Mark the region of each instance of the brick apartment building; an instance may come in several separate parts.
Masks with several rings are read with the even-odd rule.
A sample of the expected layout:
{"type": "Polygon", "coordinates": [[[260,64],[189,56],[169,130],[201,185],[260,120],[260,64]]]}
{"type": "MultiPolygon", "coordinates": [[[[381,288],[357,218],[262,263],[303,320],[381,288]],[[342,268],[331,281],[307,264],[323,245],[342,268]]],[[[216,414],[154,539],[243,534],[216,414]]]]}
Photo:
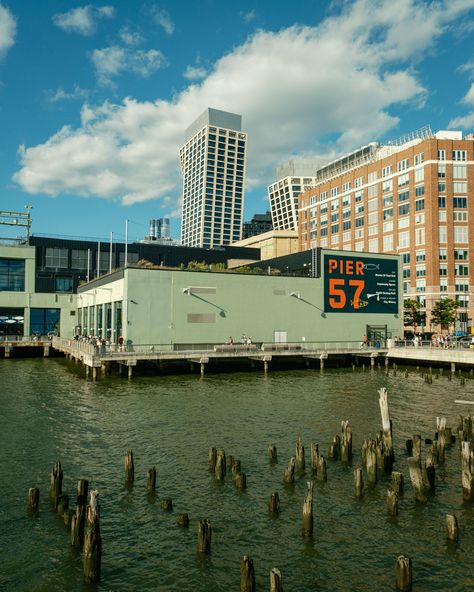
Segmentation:
{"type": "Polygon", "coordinates": [[[441,131],[433,134],[429,128],[424,128],[393,144],[383,145],[372,143],[319,169],[315,188],[301,194],[299,200],[299,249],[304,250],[317,246],[363,252],[397,253],[403,258],[403,290],[405,298],[417,298],[427,314],[425,330],[438,330],[430,322],[430,312],[434,303],[444,297],[456,299],[458,303],[456,330],[469,331],[474,315],[474,134],[463,137],[460,131],[441,131]]]}

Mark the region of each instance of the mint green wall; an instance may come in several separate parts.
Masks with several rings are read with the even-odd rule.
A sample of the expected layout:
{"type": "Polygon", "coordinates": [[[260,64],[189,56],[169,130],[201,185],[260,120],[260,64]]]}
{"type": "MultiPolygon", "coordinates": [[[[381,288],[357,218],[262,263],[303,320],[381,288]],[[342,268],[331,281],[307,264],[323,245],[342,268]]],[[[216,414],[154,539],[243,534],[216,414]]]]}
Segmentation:
{"type": "Polygon", "coordinates": [[[243,332],[255,341],[273,342],[274,331],[286,331],[288,342],[311,341],[361,341],[368,325],[386,325],[393,335],[403,335],[401,284],[399,288],[400,315],[370,314],[364,313],[363,309],[354,313],[322,315],[323,305],[323,279],[196,272],[126,268],[124,282],[124,337],[136,344],[203,343],[224,343],[230,335],[238,342],[243,332]],[[215,313],[215,323],[187,323],[187,313],[215,313]],[[216,294],[187,295],[182,291],[190,287],[201,287],[216,288],[216,294]],[[285,295],[275,295],[273,290],[284,291],[285,295]],[[293,292],[300,293],[300,299],[289,295],[293,292]]]}

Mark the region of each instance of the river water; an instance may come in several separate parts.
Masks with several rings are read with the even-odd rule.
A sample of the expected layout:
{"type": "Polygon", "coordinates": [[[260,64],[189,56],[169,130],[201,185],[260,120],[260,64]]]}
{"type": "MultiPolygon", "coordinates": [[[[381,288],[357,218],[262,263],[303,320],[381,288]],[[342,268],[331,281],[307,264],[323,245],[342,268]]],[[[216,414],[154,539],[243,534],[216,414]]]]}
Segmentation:
{"type": "Polygon", "coordinates": [[[437,494],[424,505],[414,503],[406,461],[405,440],[416,433],[433,438],[437,415],[444,415],[455,432],[458,415],[466,412],[466,406],[453,403],[458,398],[474,400],[474,380],[467,378],[465,386],[444,376],[428,384],[411,368],[409,375],[344,369],[270,372],[266,378],[261,372],[206,375],[202,380],[196,375],[136,377],[130,382],[116,376],[95,382],[86,381],[73,364],[62,359],[0,360],[1,559],[0,589],[34,591],[164,591],[221,592],[239,589],[240,558],[247,553],[254,559],[257,590],[268,590],[270,568],[280,568],[285,592],[394,590],[396,556],[403,553],[413,559],[414,591],[474,590],[474,508],[462,502],[459,453],[456,445],[447,450],[446,463],[437,468],[437,494]],[[390,479],[385,476],[359,500],[354,499],[352,468],[328,460],[328,482],[314,484],[314,537],[308,541],[301,537],[302,508],[309,471],[292,486],[283,486],[282,473],[300,434],[306,447],[307,467],[311,440],[318,442],[324,455],[343,418],[351,422],[356,466],[360,459],[361,442],[381,428],[377,389],[387,387],[398,469],[404,473],[407,487],[395,519],[386,514],[386,492],[390,479]],[[77,478],[87,478],[100,493],[103,551],[101,584],[97,586],[83,585],[81,555],[70,547],[67,529],[51,509],[48,493],[52,464],[61,459],[64,472],[64,491],[74,497],[77,478]],[[218,484],[206,468],[209,447],[219,447],[240,460],[249,487],[243,492],[236,489],[229,475],[218,484]],[[205,557],[196,554],[196,527],[199,520],[208,516],[213,526],[212,553],[205,557]],[[453,511],[460,523],[460,545],[447,544],[443,517],[453,511]],[[123,458],[130,447],[135,455],[135,484],[130,490],[123,485],[123,458]],[[25,509],[28,488],[35,485],[41,489],[40,513],[34,518],[25,509]],[[157,469],[157,492],[154,500],[146,496],[146,471],[155,464],[157,469]],[[276,519],[269,516],[266,504],[273,490],[280,493],[281,513],[276,519]],[[188,511],[191,523],[188,530],[176,526],[176,515],[188,511]],[[270,464],[266,448],[273,443],[278,447],[278,464],[270,464]],[[165,497],[172,497],[174,512],[162,513],[159,502],[165,497]]]}

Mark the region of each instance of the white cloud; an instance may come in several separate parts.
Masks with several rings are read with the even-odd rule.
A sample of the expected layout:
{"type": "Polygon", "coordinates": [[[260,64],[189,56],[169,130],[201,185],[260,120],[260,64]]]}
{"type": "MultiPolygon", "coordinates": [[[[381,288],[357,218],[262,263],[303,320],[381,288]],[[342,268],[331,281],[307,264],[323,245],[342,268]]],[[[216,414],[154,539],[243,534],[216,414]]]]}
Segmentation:
{"type": "Polygon", "coordinates": [[[154,6],[150,8],[150,12],[152,16],[153,21],[158,25],[163,28],[167,35],[171,35],[174,33],[175,27],[174,23],[171,18],[169,12],[165,9],[163,9],[158,6],[154,6]]]}
{"type": "Polygon", "coordinates": [[[124,44],[132,46],[137,45],[143,42],[143,38],[141,34],[135,31],[131,31],[128,27],[124,27],[119,31],[119,36],[124,44]]]}
{"type": "Polygon", "coordinates": [[[55,25],[67,32],[72,32],[87,36],[94,34],[97,29],[97,20],[104,18],[113,18],[115,14],[114,6],[108,6],[96,7],[88,5],[73,9],[65,13],[58,13],[52,16],[55,25]]]}
{"type": "Polygon", "coordinates": [[[16,20],[15,18],[9,9],[0,4],[0,59],[2,59],[10,48],[14,44],[16,33],[16,20]]]}
{"type": "MultiPolygon", "coordinates": [[[[141,102],[128,98],[118,105],[110,104],[83,107],[81,126],[76,129],[65,127],[43,144],[20,151],[21,168],[13,178],[25,191],[55,196],[62,193],[118,199],[128,204],[172,195],[178,203],[181,190],[178,151],[184,140],[184,130],[205,108],[212,107],[242,114],[244,131],[249,131],[248,187],[261,187],[274,180],[274,166],[298,153],[336,155],[353,149],[384,134],[399,122],[390,109],[406,103],[417,105],[427,94],[410,63],[433,48],[438,37],[474,4],[474,0],[447,0],[433,4],[416,0],[359,0],[342,4],[342,11],[314,27],[292,27],[276,32],[259,31],[238,47],[217,61],[209,74],[202,82],[192,84],[170,101],[160,100],[141,102]],[[321,145],[320,138],[329,136],[337,138],[330,144],[321,145]]],[[[110,59],[103,76],[109,77],[120,68],[117,59],[110,59]]]]}
{"type": "Polygon", "coordinates": [[[249,23],[254,20],[256,16],[256,12],[255,9],[253,9],[245,13],[241,12],[240,14],[245,22],[249,23]]]}
{"type": "Polygon", "coordinates": [[[107,86],[113,84],[113,80],[122,73],[127,72],[131,72],[142,77],[147,77],[157,70],[166,66],[166,61],[163,55],[160,51],[152,49],[148,50],[133,50],[129,48],[117,46],[111,46],[103,49],[97,49],[92,52],[91,57],[100,84],[107,86]]]}
{"type": "Polygon", "coordinates": [[[58,87],[55,91],[47,91],[46,93],[48,102],[53,103],[58,103],[63,101],[82,100],[87,99],[89,92],[85,89],[83,89],[76,85],[74,85],[73,90],[69,92],[65,91],[62,87],[58,87]]]}
{"type": "Polygon", "coordinates": [[[183,75],[187,80],[195,81],[203,79],[207,74],[206,68],[199,66],[192,66],[188,65],[183,75]]]}

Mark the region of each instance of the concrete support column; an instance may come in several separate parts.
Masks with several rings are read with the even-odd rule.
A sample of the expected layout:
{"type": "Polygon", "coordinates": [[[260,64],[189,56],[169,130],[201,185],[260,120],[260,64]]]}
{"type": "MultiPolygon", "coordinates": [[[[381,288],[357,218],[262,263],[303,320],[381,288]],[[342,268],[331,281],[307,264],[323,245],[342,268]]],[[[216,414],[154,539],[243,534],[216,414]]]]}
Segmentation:
{"type": "Polygon", "coordinates": [[[50,347],[49,345],[45,345],[43,348],[43,357],[49,357],[49,353],[50,347]]]}
{"type": "Polygon", "coordinates": [[[94,381],[97,380],[97,368],[95,367],[93,367],[92,372],[92,377],[94,381]]]}
{"type": "Polygon", "coordinates": [[[453,375],[456,371],[456,366],[455,362],[451,362],[451,372],[453,375]]]}
{"type": "Polygon", "coordinates": [[[200,373],[201,377],[203,377],[205,373],[205,365],[202,361],[200,364],[200,373]]]}
{"type": "Polygon", "coordinates": [[[372,357],[370,358],[371,362],[371,368],[373,369],[375,366],[375,357],[372,357]]]}
{"type": "Polygon", "coordinates": [[[388,368],[389,364],[389,360],[388,356],[385,356],[385,367],[388,368]]]}
{"type": "Polygon", "coordinates": [[[5,350],[4,357],[6,358],[10,358],[11,348],[10,346],[6,345],[5,346],[5,350]]]}
{"type": "Polygon", "coordinates": [[[264,373],[267,374],[268,372],[268,361],[265,360],[264,363],[264,373]]]}
{"type": "Polygon", "coordinates": [[[89,378],[89,375],[90,369],[88,365],[87,366],[86,364],[85,369],[86,378],[89,378]]]}
{"type": "Polygon", "coordinates": [[[133,368],[132,366],[128,366],[128,379],[131,380],[133,373],[133,368]]]}

